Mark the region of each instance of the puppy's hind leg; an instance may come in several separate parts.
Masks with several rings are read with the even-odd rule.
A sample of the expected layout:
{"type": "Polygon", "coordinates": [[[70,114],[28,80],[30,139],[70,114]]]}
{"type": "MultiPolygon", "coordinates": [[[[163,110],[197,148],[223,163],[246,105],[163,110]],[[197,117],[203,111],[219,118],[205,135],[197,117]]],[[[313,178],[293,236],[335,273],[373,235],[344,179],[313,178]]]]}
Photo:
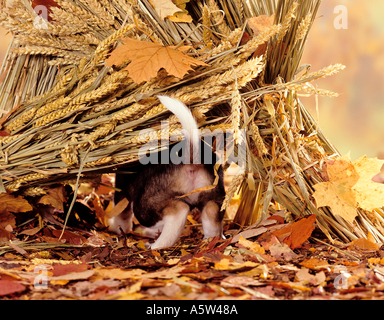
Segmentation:
{"type": "Polygon", "coordinates": [[[222,222],[224,213],[220,212],[220,208],[216,202],[211,200],[204,207],[202,211],[202,215],[201,216],[204,234],[204,238],[214,237],[219,234],[222,238],[226,238],[223,235],[223,226],[222,222]]]}
{"type": "Polygon", "coordinates": [[[168,247],[173,245],[177,241],[181,234],[184,228],[190,208],[189,205],[181,201],[172,201],[163,211],[163,220],[164,224],[163,229],[159,237],[150,247],[153,249],[168,247]]]}

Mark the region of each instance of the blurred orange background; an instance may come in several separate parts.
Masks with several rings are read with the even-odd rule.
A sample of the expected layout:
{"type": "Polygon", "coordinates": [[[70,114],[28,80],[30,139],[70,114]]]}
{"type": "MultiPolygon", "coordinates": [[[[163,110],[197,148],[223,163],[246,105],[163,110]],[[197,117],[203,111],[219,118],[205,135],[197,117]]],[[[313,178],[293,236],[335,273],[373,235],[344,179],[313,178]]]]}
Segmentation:
{"type": "MultiPolygon", "coordinates": [[[[340,94],[338,98],[319,97],[318,114],[314,97],[301,97],[302,102],[318,121],[327,138],[331,141],[342,154],[350,152],[353,160],[363,156],[384,158],[384,108],[382,108],[384,97],[384,0],[323,0],[318,13],[318,17],[315,22],[310,33],[303,58],[302,63],[312,64],[311,71],[316,71],[331,64],[340,63],[345,65],[346,69],[339,74],[319,80],[314,83],[319,88],[331,90],[340,94]],[[334,13],[334,8],[339,5],[344,5],[348,11],[347,29],[336,29],[333,24],[339,13],[334,13]]],[[[5,30],[0,28],[0,59],[2,62],[12,35],[6,35],[5,30]]]]}

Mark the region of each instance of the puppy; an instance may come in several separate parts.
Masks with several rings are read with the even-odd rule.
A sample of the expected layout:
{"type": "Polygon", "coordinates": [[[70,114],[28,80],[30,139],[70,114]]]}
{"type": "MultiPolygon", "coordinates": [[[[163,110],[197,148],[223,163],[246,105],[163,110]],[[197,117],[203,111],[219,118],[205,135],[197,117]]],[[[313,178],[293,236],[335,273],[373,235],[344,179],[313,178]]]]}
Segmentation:
{"type": "MultiPolygon", "coordinates": [[[[225,194],[223,179],[223,170],[220,165],[217,173],[219,177],[216,187],[207,190],[191,193],[191,192],[203,187],[212,186],[215,180],[214,163],[201,164],[196,161],[203,152],[212,154],[212,149],[201,142],[199,131],[196,123],[189,109],[180,101],[164,96],[159,96],[160,102],[178,118],[185,132],[184,147],[185,155],[183,163],[155,164],[142,165],[135,169],[135,174],[116,174],[116,187],[122,191],[115,193],[115,204],[126,197],[129,201],[128,207],[118,216],[109,219],[109,230],[120,234],[120,228],[125,231],[132,231],[132,219],[134,214],[141,225],[148,228],[145,234],[153,236],[161,232],[160,236],[150,247],[154,249],[172,246],[178,239],[184,228],[188,214],[194,208],[198,208],[201,212],[201,216],[204,234],[204,238],[214,237],[219,234],[223,237],[223,230],[222,223],[224,212],[220,210],[225,194]]],[[[172,149],[158,152],[159,159],[172,158],[172,149]]],[[[216,159],[211,156],[203,158],[216,159]]]]}

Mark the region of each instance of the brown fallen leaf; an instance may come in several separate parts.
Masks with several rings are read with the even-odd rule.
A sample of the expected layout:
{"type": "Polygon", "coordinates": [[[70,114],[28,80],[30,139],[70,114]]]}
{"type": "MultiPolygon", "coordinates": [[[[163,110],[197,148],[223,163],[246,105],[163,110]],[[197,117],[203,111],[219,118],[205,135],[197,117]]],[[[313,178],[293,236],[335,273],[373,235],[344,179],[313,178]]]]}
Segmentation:
{"type": "Polygon", "coordinates": [[[264,233],[268,231],[268,229],[264,227],[260,227],[258,228],[246,230],[236,235],[232,238],[231,243],[234,243],[239,241],[240,237],[242,237],[246,239],[249,238],[257,236],[264,233]]]}
{"type": "Polygon", "coordinates": [[[305,268],[301,268],[296,274],[296,276],[297,280],[305,285],[308,284],[316,286],[321,284],[322,283],[326,280],[326,277],[324,271],[321,271],[319,272],[315,275],[313,275],[309,273],[309,269],[305,268]]]}
{"type": "Polygon", "coordinates": [[[6,280],[0,280],[0,296],[2,296],[9,295],[15,293],[22,292],[27,289],[26,288],[23,284],[17,282],[6,280]]]}
{"type": "Polygon", "coordinates": [[[24,199],[20,196],[16,197],[12,195],[6,193],[2,193],[1,195],[0,193],[0,211],[1,215],[6,211],[14,213],[25,212],[31,211],[33,209],[31,205],[29,204],[27,200],[24,199]]]}
{"type": "MultiPolygon", "coordinates": [[[[61,240],[66,240],[66,243],[69,243],[73,245],[81,245],[87,241],[88,240],[84,237],[76,233],[69,231],[65,230],[62,237],[61,236],[61,240]]],[[[59,238],[62,232],[62,230],[51,230],[52,234],[58,238],[59,238]]]]}
{"type": "Polygon", "coordinates": [[[39,232],[42,228],[43,227],[38,226],[37,227],[29,229],[26,229],[18,233],[21,234],[30,235],[30,236],[34,235],[39,232]]]}
{"type": "MultiPolygon", "coordinates": [[[[12,226],[10,227],[15,228],[16,224],[16,221],[15,216],[7,211],[2,211],[4,212],[0,212],[0,226],[1,228],[5,228],[8,226],[12,226]]],[[[7,231],[11,231],[13,230],[9,230],[7,231]]]]}
{"type": "Polygon", "coordinates": [[[280,242],[286,243],[291,249],[295,249],[300,247],[309,237],[314,229],[314,224],[316,220],[316,215],[310,215],[307,217],[303,218],[298,221],[287,226],[279,230],[274,231],[273,234],[278,238],[280,242]]]}
{"type": "Polygon", "coordinates": [[[270,251],[270,255],[276,258],[283,258],[288,261],[289,261],[297,257],[297,254],[296,254],[291,250],[287,244],[283,243],[279,244],[275,244],[271,245],[269,249],[270,251]]]}
{"type": "Polygon", "coordinates": [[[239,241],[239,245],[240,244],[246,247],[247,248],[251,250],[249,251],[256,253],[265,254],[265,252],[264,248],[260,246],[257,242],[250,241],[245,239],[246,238],[240,237],[239,241]]]}
{"type": "Polygon", "coordinates": [[[203,62],[195,59],[188,56],[182,52],[175,50],[171,47],[166,47],[156,43],[135,40],[128,38],[122,38],[123,43],[124,44],[114,50],[106,61],[107,66],[118,65],[128,58],[132,62],[124,69],[129,71],[129,76],[137,83],[150,80],[152,78],[157,76],[157,73],[162,67],[170,74],[181,79],[188,71],[193,70],[191,66],[207,65],[203,62]]]}
{"type": "Polygon", "coordinates": [[[59,265],[57,264],[53,265],[52,271],[54,277],[55,276],[60,276],[68,274],[74,272],[82,272],[88,270],[88,265],[84,263],[82,264],[73,264],[59,265]]]}
{"type": "Polygon", "coordinates": [[[5,243],[9,241],[11,238],[12,240],[12,234],[8,231],[3,228],[0,227],[0,243],[4,242],[5,243]]]}
{"type": "Polygon", "coordinates": [[[66,200],[65,190],[63,185],[60,186],[55,188],[51,188],[47,190],[47,194],[41,197],[41,198],[38,203],[43,204],[50,205],[59,210],[64,211],[64,206],[63,204],[66,200]]]}
{"type": "Polygon", "coordinates": [[[78,272],[74,272],[58,276],[49,277],[48,280],[50,281],[69,280],[82,280],[87,279],[94,275],[95,271],[93,270],[88,270],[86,271],[78,272]]]}
{"type": "Polygon", "coordinates": [[[232,287],[251,286],[264,286],[265,284],[264,282],[256,280],[251,277],[245,276],[229,276],[227,277],[221,281],[221,286],[226,287],[232,287]]]}
{"type": "Polygon", "coordinates": [[[95,270],[97,278],[112,279],[122,280],[126,279],[135,278],[139,278],[145,274],[146,272],[140,269],[124,270],[123,270],[119,268],[97,268],[93,270],[95,270]]]}

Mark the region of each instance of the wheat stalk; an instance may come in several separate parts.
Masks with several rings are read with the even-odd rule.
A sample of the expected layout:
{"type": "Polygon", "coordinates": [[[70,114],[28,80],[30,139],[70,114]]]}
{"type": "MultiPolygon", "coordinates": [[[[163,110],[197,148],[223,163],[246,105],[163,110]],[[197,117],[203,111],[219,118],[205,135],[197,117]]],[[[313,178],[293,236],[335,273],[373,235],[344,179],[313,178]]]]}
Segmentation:
{"type": "Polygon", "coordinates": [[[112,30],[112,27],[106,22],[102,19],[86,10],[83,9],[78,6],[77,6],[72,3],[62,0],[57,0],[56,2],[64,9],[68,12],[71,13],[84,21],[89,25],[94,27],[101,28],[109,30],[112,30]]]}
{"type": "MultiPolygon", "coordinates": [[[[342,65],[334,65],[294,79],[308,32],[315,18],[320,1],[316,0],[207,1],[207,5],[198,0],[189,3],[194,22],[180,24],[158,19],[148,1],[122,0],[76,0],[72,1],[56,0],[61,8],[52,9],[56,21],[47,22],[47,29],[36,29],[33,24],[35,16],[20,0],[6,12],[0,10],[0,24],[15,34],[15,53],[11,52],[7,59],[4,79],[0,86],[1,104],[19,105],[18,109],[4,118],[3,127],[11,132],[9,137],[0,137],[0,161],[4,186],[9,190],[28,188],[27,194],[33,195],[45,192],[34,188],[43,182],[48,184],[69,179],[79,172],[84,153],[88,150],[90,160],[80,169],[85,177],[94,172],[99,173],[116,165],[138,163],[140,146],[147,141],[157,142],[181,131],[176,119],[154,97],[160,93],[177,98],[189,106],[204,131],[218,129],[234,133],[234,143],[239,141],[238,131],[242,125],[249,129],[250,137],[244,142],[255,151],[247,157],[247,172],[236,177],[230,187],[222,208],[227,207],[237,189],[241,186],[241,209],[245,220],[235,222],[241,224],[255,222],[271,196],[296,216],[314,213],[319,217],[317,223],[330,239],[337,237],[347,241],[379,226],[379,219],[362,213],[354,227],[334,218],[329,209],[315,209],[310,196],[315,182],[321,182],[321,163],[338,155],[337,151],[322,134],[316,123],[299,101],[297,92],[320,95],[333,96],[337,94],[314,87],[313,80],[334,74],[343,69],[342,65]],[[134,84],[121,65],[116,68],[105,67],[105,59],[121,36],[126,34],[141,40],[156,42],[163,45],[188,44],[191,48],[188,54],[208,64],[197,68],[182,79],[177,79],[161,69],[157,77],[143,84],[134,84]],[[251,30],[243,22],[254,14],[275,14],[275,24],[243,45],[241,36],[251,30]],[[263,57],[250,58],[257,47],[266,41],[268,45],[263,57]],[[160,130],[160,122],[165,119],[171,122],[170,130],[160,130]],[[268,112],[265,101],[273,101],[273,113],[268,112]],[[70,64],[57,71],[50,64],[70,64]],[[257,179],[256,191],[250,190],[251,179],[257,179]],[[26,101],[31,92],[40,94],[26,101]],[[140,134],[142,129],[154,129],[144,134],[140,134]],[[302,131],[309,133],[303,137],[302,131]],[[245,173],[249,178],[245,183],[245,173]]],[[[375,236],[380,239],[384,238],[376,231],[375,236]]]]}
{"type": "Polygon", "coordinates": [[[237,89],[233,91],[232,96],[231,102],[232,110],[232,126],[234,130],[234,140],[236,144],[238,144],[242,142],[242,137],[240,131],[240,124],[241,104],[241,98],[240,93],[238,89],[237,89]]]}
{"type": "Polygon", "coordinates": [[[297,30],[295,39],[294,46],[296,46],[297,42],[303,39],[307,35],[312,19],[312,18],[311,14],[307,14],[307,16],[303,19],[299,25],[297,30]]]}
{"type": "Polygon", "coordinates": [[[293,19],[295,19],[295,12],[297,8],[298,4],[297,2],[293,2],[282,23],[281,28],[278,34],[277,35],[277,39],[278,41],[282,41],[288,30],[291,25],[292,18],[293,19]]]}
{"type": "Polygon", "coordinates": [[[211,42],[212,32],[210,28],[211,28],[211,15],[208,7],[205,3],[204,5],[202,15],[202,22],[204,27],[203,30],[203,40],[206,45],[207,45],[211,42]]]}
{"type": "Polygon", "coordinates": [[[235,175],[232,179],[231,183],[226,193],[226,195],[221,207],[221,211],[225,210],[230,204],[232,199],[242,183],[245,177],[245,173],[240,173],[242,174],[235,175]]]}
{"type": "Polygon", "coordinates": [[[215,0],[209,0],[208,3],[209,8],[211,12],[211,14],[214,20],[217,25],[217,27],[222,34],[226,36],[228,36],[230,34],[231,30],[226,23],[223,18],[223,14],[220,11],[220,9],[215,0]]]}
{"type": "Polygon", "coordinates": [[[257,149],[260,156],[262,156],[268,154],[268,150],[265,145],[263,138],[261,137],[259,129],[257,125],[252,121],[250,124],[251,134],[252,132],[252,138],[255,143],[257,149]]]}

